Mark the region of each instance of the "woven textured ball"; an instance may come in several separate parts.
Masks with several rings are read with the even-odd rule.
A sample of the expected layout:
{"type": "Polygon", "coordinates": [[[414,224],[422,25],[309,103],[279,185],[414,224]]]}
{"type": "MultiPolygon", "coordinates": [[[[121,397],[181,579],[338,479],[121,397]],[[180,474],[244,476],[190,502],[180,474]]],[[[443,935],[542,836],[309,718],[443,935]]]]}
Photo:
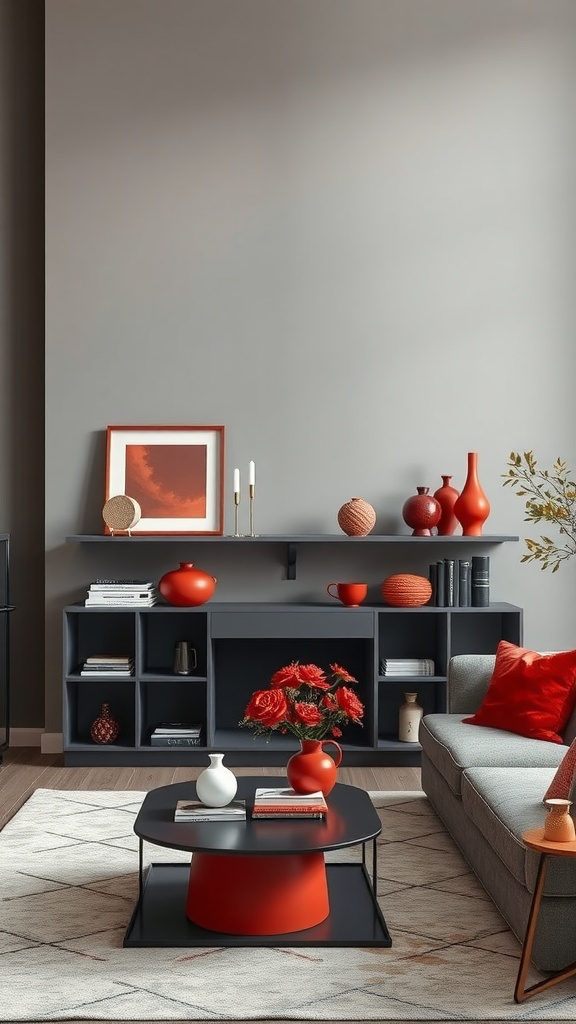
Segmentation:
{"type": "Polygon", "coordinates": [[[432,587],[430,581],[426,578],[418,575],[406,574],[396,574],[388,577],[382,584],[381,590],[382,596],[386,604],[397,607],[416,607],[424,605],[430,600],[432,593],[432,587]]]}
{"type": "Polygon", "coordinates": [[[339,527],[349,536],[366,536],[374,527],[376,520],[376,513],[373,507],[363,499],[359,497],[353,497],[350,501],[341,506],[337,515],[339,527]]]}
{"type": "Polygon", "coordinates": [[[113,496],[106,501],[102,511],[102,516],[107,528],[112,532],[116,530],[126,531],[132,529],[139,521],[141,517],[141,507],[135,499],[123,494],[113,496]]]}

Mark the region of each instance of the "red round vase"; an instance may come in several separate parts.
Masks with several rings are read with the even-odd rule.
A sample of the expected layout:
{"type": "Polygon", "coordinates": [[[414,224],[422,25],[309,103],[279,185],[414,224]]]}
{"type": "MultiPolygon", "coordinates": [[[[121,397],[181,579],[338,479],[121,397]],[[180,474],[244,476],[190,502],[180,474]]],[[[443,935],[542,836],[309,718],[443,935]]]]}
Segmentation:
{"type": "Polygon", "coordinates": [[[216,578],[201,570],[194,567],[194,563],[186,562],[181,562],[178,569],[166,573],[160,580],[158,584],[158,590],[168,603],[175,606],[195,606],[203,604],[211,598],[215,590],[217,582],[216,578]]]}
{"type": "Polygon", "coordinates": [[[338,743],[333,740],[300,740],[301,749],[290,758],[287,765],[287,777],[291,787],[298,793],[304,794],[321,791],[326,797],[337,781],[337,768],[340,764],[342,759],[342,751],[338,743]],[[337,752],[334,760],[329,754],[324,752],[323,748],[327,743],[334,746],[337,752]]]}
{"type": "Polygon", "coordinates": [[[450,485],[452,475],[442,475],[443,485],[434,492],[434,497],[440,505],[442,510],[441,517],[437,525],[437,532],[439,536],[444,536],[453,535],[458,525],[458,521],[453,511],[455,503],[459,496],[458,490],[450,485]]]}
{"type": "Polygon", "coordinates": [[[412,528],[413,536],[430,536],[432,528],[436,526],[441,518],[442,510],[440,504],[429,492],[429,487],[418,486],[416,494],[407,499],[403,506],[402,513],[404,520],[408,526],[412,528]]]}
{"type": "Polygon", "coordinates": [[[490,512],[490,504],[479,482],[477,465],[478,461],[478,454],[471,451],[468,455],[468,472],[464,487],[454,506],[454,514],[462,526],[463,535],[470,536],[480,536],[482,532],[482,527],[490,512]]]}

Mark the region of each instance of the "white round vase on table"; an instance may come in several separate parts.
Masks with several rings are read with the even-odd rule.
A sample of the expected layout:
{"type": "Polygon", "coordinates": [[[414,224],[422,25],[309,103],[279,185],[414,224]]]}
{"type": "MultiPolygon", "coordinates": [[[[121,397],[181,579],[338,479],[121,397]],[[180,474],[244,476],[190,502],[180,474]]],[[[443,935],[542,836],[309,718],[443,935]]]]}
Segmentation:
{"type": "Polygon", "coordinates": [[[205,805],[211,807],[223,807],[230,803],[236,795],[238,783],[235,775],[223,763],[224,754],[220,753],[209,754],[210,764],[199,776],[196,782],[196,790],[197,798],[205,805]]]}

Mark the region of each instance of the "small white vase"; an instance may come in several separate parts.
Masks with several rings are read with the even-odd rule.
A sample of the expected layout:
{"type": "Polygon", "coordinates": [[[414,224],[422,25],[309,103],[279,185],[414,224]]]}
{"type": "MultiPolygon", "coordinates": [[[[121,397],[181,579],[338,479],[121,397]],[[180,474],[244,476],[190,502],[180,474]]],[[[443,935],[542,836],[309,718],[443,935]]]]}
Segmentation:
{"type": "Polygon", "coordinates": [[[222,807],[230,803],[235,797],[237,790],[237,780],[233,772],[223,765],[223,753],[218,753],[209,754],[210,764],[199,776],[196,782],[196,790],[197,798],[205,805],[211,807],[222,807]]]}

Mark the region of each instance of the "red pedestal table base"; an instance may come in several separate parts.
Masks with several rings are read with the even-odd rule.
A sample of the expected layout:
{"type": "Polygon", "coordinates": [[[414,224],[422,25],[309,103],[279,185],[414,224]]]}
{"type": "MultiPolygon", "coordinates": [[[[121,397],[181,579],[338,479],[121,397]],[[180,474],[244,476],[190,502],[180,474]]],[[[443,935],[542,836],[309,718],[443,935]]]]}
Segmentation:
{"type": "Polygon", "coordinates": [[[313,927],[327,918],[330,911],[324,855],[319,853],[261,856],[224,855],[197,852],[192,856],[186,910],[187,918],[206,929],[230,934],[261,935],[281,934],[313,927]]]}

